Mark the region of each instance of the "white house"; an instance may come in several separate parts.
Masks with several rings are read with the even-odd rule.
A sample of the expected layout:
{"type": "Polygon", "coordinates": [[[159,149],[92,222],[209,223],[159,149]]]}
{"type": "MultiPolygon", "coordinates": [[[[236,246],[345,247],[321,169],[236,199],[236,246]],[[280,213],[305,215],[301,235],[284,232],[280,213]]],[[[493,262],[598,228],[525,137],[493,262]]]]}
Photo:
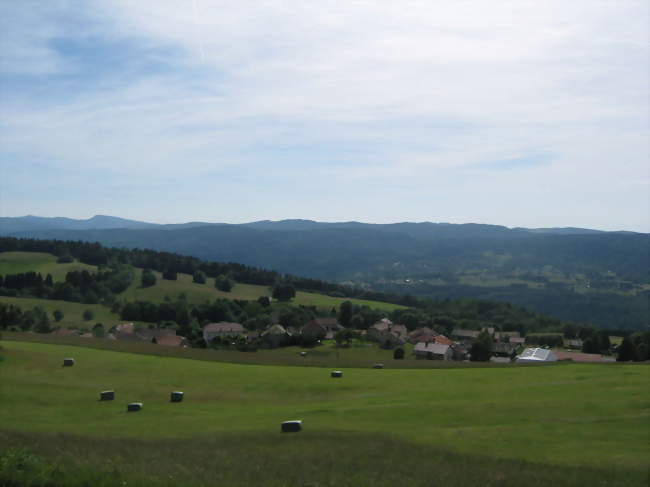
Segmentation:
{"type": "Polygon", "coordinates": [[[550,349],[538,348],[526,348],[520,355],[516,357],[516,362],[520,363],[533,362],[550,362],[557,361],[558,359],[554,352],[550,349]]]}

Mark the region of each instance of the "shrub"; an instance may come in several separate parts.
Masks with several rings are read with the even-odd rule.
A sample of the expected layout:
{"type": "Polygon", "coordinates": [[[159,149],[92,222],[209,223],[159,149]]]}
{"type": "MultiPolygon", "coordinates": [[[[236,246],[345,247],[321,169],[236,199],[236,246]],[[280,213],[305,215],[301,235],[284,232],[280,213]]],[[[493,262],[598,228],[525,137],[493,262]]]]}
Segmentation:
{"type": "Polygon", "coordinates": [[[393,357],[396,360],[400,360],[404,359],[404,357],[405,353],[403,348],[397,348],[394,350],[393,357]]]}
{"type": "Polygon", "coordinates": [[[84,311],[83,316],[84,321],[89,321],[93,319],[94,317],[94,313],[92,310],[88,309],[84,311]]]}

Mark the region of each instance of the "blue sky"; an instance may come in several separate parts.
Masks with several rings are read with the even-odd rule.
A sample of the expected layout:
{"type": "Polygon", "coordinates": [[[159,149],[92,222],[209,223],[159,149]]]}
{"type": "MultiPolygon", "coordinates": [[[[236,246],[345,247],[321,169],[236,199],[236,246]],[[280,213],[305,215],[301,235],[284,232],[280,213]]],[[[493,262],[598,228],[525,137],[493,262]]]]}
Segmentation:
{"type": "Polygon", "coordinates": [[[418,221],[477,222],[529,227],[566,226],[650,231],[649,98],[648,7],[645,1],[404,1],[240,2],[220,0],[23,1],[0,4],[0,215],[5,216],[35,215],[86,218],[98,213],[163,223],[189,221],[240,222],[264,219],[305,218],[327,221],[354,220],[372,222],[418,221]]]}

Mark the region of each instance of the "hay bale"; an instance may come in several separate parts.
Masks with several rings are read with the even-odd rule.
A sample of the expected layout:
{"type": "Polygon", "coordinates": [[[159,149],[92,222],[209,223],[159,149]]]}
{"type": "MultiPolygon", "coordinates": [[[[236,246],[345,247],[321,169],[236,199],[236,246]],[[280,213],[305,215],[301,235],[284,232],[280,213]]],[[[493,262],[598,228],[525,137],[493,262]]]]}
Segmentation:
{"type": "Polygon", "coordinates": [[[129,403],[127,406],[127,412],[136,412],[141,410],[143,406],[143,403],[139,402],[135,402],[133,403],[129,403]]]}
{"type": "Polygon", "coordinates": [[[300,354],[300,356],[304,356],[303,357],[307,355],[307,352],[305,351],[301,351],[300,354]]]}
{"type": "Polygon", "coordinates": [[[301,427],[302,421],[300,420],[289,420],[291,421],[286,421],[281,423],[281,432],[300,432],[302,429],[302,425],[301,427]]]}
{"type": "Polygon", "coordinates": [[[180,391],[173,391],[172,393],[171,391],[170,402],[181,402],[183,401],[184,393],[180,391]]]}
{"type": "Polygon", "coordinates": [[[109,401],[114,400],[114,391],[112,390],[108,390],[104,391],[100,391],[100,401],[109,401]]]}
{"type": "Polygon", "coordinates": [[[376,369],[382,369],[384,368],[384,364],[382,363],[378,363],[374,364],[373,368],[376,369]]]}
{"type": "Polygon", "coordinates": [[[75,362],[74,358],[64,358],[63,362],[63,366],[73,366],[75,362]]]}
{"type": "Polygon", "coordinates": [[[342,371],[332,371],[331,373],[331,377],[334,378],[341,378],[343,374],[342,371]]]}

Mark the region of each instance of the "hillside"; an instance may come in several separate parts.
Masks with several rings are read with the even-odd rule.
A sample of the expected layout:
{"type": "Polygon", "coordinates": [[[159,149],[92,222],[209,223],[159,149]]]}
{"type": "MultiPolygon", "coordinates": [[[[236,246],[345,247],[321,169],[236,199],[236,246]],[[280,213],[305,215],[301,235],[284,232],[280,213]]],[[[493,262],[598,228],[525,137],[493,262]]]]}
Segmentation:
{"type": "MultiPolygon", "coordinates": [[[[214,278],[208,278],[205,284],[193,283],[191,275],[179,273],[176,280],[164,280],[160,272],[153,273],[157,276],[156,284],[145,288],[141,286],[142,269],[135,268],[133,280],[129,287],[115,296],[120,302],[135,301],[145,301],[155,303],[160,303],[181,298],[192,304],[206,303],[219,299],[256,301],[260,296],[271,296],[269,286],[236,283],[231,292],[221,292],[214,287],[214,278]]],[[[25,310],[40,306],[51,316],[56,309],[64,312],[64,318],[55,325],[63,327],[90,328],[98,322],[109,328],[120,322],[119,314],[110,311],[108,307],[102,305],[29,297],[20,297],[0,296],[0,303],[16,305],[25,310]],[[83,320],[83,313],[87,310],[92,310],[94,317],[90,320],[83,320]]],[[[80,271],[99,272],[99,267],[78,262],[66,263],[56,263],[57,257],[51,254],[40,252],[0,252],[0,276],[34,271],[43,275],[51,274],[55,282],[64,282],[67,272],[80,271]]],[[[337,308],[347,298],[338,298],[310,292],[298,291],[290,304],[294,306],[303,305],[326,309],[337,308]]],[[[357,299],[349,299],[355,305],[364,306],[387,311],[406,308],[399,305],[376,301],[357,299]]]]}
{"type": "MultiPolygon", "coordinates": [[[[541,479],[553,485],[645,486],[648,472],[647,407],[646,367],[641,365],[583,365],[513,366],[500,368],[408,370],[345,368],[342,379],[331,379],[327,368],[241,365],[115,352],[59,345],[4,341],[1,351],[5,394],[0,412],[0,444],[29,449],[46,463],[58,462],[56,474],[50,469],[43,475],[57,475],[60,483],[83,480],[90,485],[187,485],[272,486],[295,485],[352,486],[371,485],[390,487],[397,485],[431,486],[431,471],[442,485],[454,487],[477,485],[517,486],[524,479],[541,479]],[[302,419],[304,430],[298,434],[281,434],[280,421],[302,419]],[[99,390],[115,390],[115,401],[98,402],[99,390]],[[182,403],[169,403],[169,393],[175,389],[186,393],[182,403]],[[143,411],[126,414],[127,402],[143,401],[143,411]],[[75,357],[75,367],[61,367],[62,357],[75,357]],[[112,483],[98,484],[103,477],[112,483]],[[602,394],[615,388],[616,394],[602,394]]],[[[24,475],[39,469],[36,459],[22,464],[24,475]]],[[[5,460],[1,475],[8,475],[15,463],[5,460]]]]}
{"type": "Polygon", "coordinates": [[[108,246],[149,248],[194,256],[206,260],[241,263],[293,274],[334,281],[385,292],[437,298],[468,297],[506,301],[563,319],[617,328],[640,329],[650,326],[648,309],[650,294],[650,239],[648,235],[628,232],[603,232],[586,229],[511,229],[495,225],[426,223],[405,223],[374,225],[355,222],[323,223],[304,220],[286,220],[278,222],[263,221],[240,225],[211,224],[163,225],[144,229],[44,230],[34,229],[13,234],[19,236],[96,241],[108,246]]]}

